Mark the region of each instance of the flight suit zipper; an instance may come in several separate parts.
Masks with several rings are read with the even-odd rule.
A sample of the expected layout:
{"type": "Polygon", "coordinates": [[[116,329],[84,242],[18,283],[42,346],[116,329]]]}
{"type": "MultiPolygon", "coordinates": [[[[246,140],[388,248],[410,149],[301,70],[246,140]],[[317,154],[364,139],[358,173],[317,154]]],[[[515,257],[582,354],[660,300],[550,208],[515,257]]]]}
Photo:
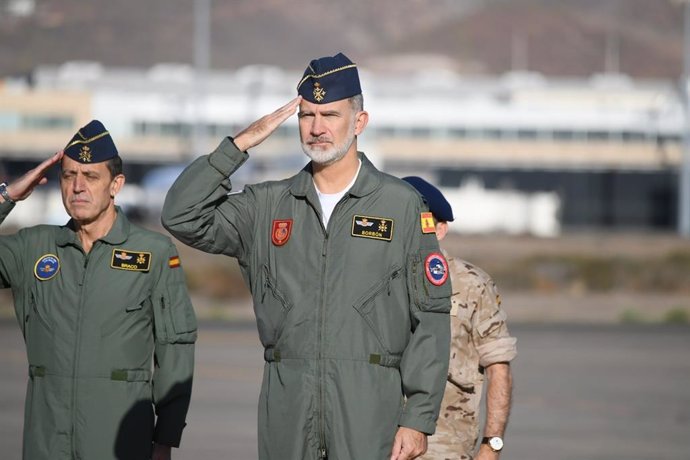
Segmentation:
{"type": "MultiPolygon", "coordinates": [[[[328,261],[327,255],[328,253],[329,233],[328,228],[324,227],[322,217],[318,211],[314,208],[324,235],[322,250],[322,276],[320,292],[318,320],[319,324],[319,332],[317,338],[317,347],[318,353],[317,366],[318,380],[317,378],[318,394],[318,422],[319,440],[318,459],[328,460],[328,451],[326,447],[325,432],[325,404],[324,389],[325,371],[323,363],[324,356],[323,351],[323,339],[325,330],[326,290],[327,283],[328,261]]],[[[334,208],[329,219],[329,226],[335,220],[336,212],[348,198],[347,191],[334,208]]]]}
{"type": "Polygon", "coordinates": [[[326,284],[325,282],[327,270],[327,257],[328,234],[325,233],[322,250],[322,279],[320,293],[319,318],[318,316],[319,326],[319,333],[317,339],[318,360],[317,358],[318,377],[317,381],[319,402],[318,406],[319,430],[319,449],[318,453],[320,459],[327,459],[327,452],[325,439],[324,388],[324,367],[322,362],[323,358],[323,339],[325,324],[325,306],[326,284]]]}
{"type": "Polygon", "coordinates": [[[89,261],[98,243],[96,241],[87,255],[82,248],[78,248],[82,253],[84,257],[83,271],[80,283],[79,297],[75,335],[75,343],[73,357],[73,365],[71,405],[70,410],[72,417],[72,425],[70,435],[72,455],[76,458],[78,457],[76,450],[75,435],[77,398],[78,390],[79,354],[81,342],[82,314],[85,302],[85,296],[89,261]]]}

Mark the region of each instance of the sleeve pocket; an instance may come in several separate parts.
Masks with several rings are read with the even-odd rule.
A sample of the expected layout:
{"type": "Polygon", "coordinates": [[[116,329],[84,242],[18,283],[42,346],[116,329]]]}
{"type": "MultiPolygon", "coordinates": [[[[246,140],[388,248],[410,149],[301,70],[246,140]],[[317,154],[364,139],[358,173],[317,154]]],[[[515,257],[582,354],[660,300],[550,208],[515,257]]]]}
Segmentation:
{"type": "Polygon", "coordinates": [[[448,313],[450,309],[451,286],[448,265],[443,256],[437,252],[422,251],[408,258],[407,280],[411,298],[421,311],[448,313]]]}
{"type": "Polygon", "coordinates": [[[160,301],[160,318],[156,322],[157,326],[157,339],[159,342],[176,343],[194,343],[196,340],[197,323],[195,314],[185,288],[184,284],[168,285],[160,301]]]}

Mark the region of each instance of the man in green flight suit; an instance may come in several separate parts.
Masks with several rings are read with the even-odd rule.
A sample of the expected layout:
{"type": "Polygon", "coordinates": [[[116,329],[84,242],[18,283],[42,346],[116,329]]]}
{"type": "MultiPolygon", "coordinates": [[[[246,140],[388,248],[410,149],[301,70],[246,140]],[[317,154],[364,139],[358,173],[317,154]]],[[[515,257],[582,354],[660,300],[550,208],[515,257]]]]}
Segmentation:
{"type": "Polygon", "coordinates": [[[27,460],[148,460],[170,460],[172,447],[179,446],[191,394],[196,334],[196,321],[176,249],[169,238],[131,224],[113,201],[125,182],[121,160],[110,135],[96,119],[80,129],[66,147],[9,185],[0,184],[0,224],[18,202],[27,198],[37,185],[46,183],[45,173],[60,162],[60,182],[63,204],[71,219],[65,226],[39,225],[0,238],[0,288],[12,288],[16,313],[25,341],[30,369],[25,408],[23,458],[27,460]]]}
{"type": "Polygon", "coordinates": [[[257,326],[266,361],[259,405],[259,459],[264,460],[400,460],[416,458],[426,450],[427,438],[435,429],[448,365],[450,293],[447,266],[434,235],[422,233],[420,215],[427,210],[421,197],[405,182],[377,170],[363,153],[357,151],[357,137],[367,125],[357,68],[346,56],[340,54],[311,61],[298,85],[298,97],[272,114],[266,115],[233,138],[225,138],[214,152],[195,161],[181,174],[167,195],[162,214],[163,225],[182,242],[204,251],[236,257],[253,297],[257,326]],[[312,161],[297,175],[282,181],[260,183],[233,193],[229,178],[248,157],[247,150],[261,143],[298,109],[300,135],[304,151],[312,161]]]}

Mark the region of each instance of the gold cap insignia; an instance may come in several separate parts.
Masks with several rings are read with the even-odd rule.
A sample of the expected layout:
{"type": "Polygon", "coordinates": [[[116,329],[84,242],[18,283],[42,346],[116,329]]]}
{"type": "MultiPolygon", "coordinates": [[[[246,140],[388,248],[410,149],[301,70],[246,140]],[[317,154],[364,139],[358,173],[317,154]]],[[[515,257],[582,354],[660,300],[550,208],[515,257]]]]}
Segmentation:
{"type": "Polygon", "coordinates": [[[91,150],[88,146],[84,145],[81,149],[79,155],[79,160],[83,162],[90,162],[92,161],[92,157],[91,150]]]}
{"type": "Polygon", "coordinates": [[[321,87],[320,83],[316,82],[315,81],[313,92],[314,98],[317,102],[321,102],[325,97],[327,93],[325,89],[321,87]]]}

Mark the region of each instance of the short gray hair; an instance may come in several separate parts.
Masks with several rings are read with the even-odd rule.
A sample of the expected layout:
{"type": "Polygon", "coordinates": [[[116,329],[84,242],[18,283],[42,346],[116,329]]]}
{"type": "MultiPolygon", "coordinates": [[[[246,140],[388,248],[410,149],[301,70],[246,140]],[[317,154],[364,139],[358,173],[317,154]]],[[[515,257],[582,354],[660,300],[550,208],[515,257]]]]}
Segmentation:
{"type": "Polygon", "coordinates": [[[350,102],[352,109],[356,112],[363,111],[363,96],[361,93],[348,98],[350,102]]]}

